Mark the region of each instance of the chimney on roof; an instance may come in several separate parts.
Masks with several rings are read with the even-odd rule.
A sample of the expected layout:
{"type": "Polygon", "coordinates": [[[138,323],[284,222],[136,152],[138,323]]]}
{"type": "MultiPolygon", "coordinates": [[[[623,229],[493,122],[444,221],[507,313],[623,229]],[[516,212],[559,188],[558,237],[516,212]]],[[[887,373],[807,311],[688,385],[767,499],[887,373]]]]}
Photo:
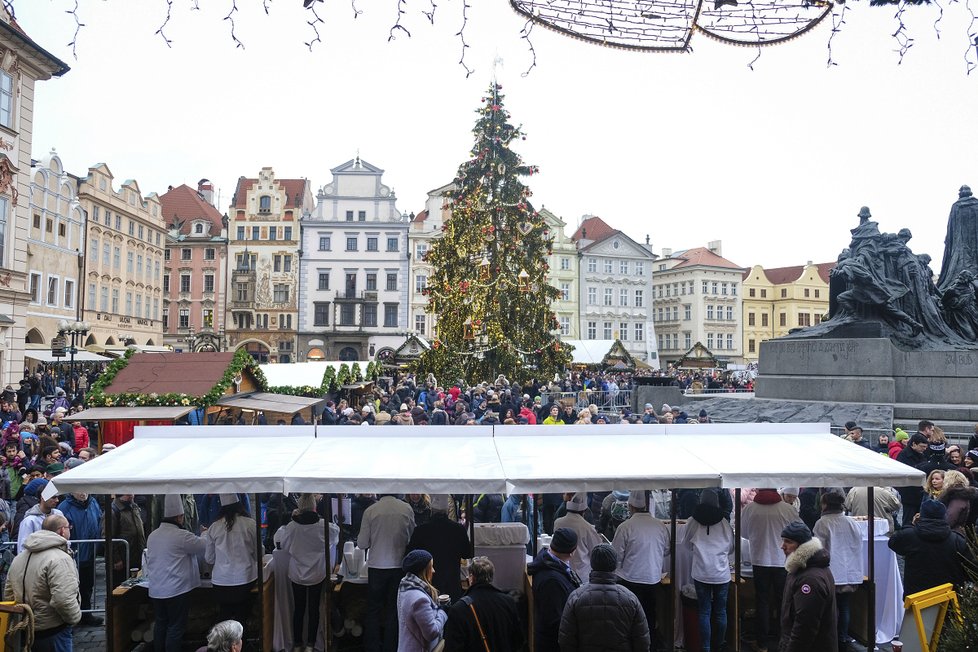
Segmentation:
{"type": "Polygon", "coordinates": [[[810,266],[814,263],[812,262],[814,261],[808,260],[806,264],[806,266],[810,266]]]}
{"type": "Polygon", "coordinates": [[[672,255],[672,251],[674,251],[670,248],[663,248],[662,251],[662,257],[665,258],[670,258],[672,255]]]}
{"type": "Polygon", "coordinates": [[[214,205],[214,194],[213,185],[207,178],[202,178],[198,183],[198,192],[208,204],[214,205]]]}
{"type": "Polygon", "coordinates": [[[707,248],[713,253],[719,256],[722,256],[722,240],[715,240],[708,243],[707,248]]]}
{"type": "Polygon", "coordinates": [[[583,240],[587,238],[587,232],[586,228],[582,228],[581,231],[581,239],[583,240]]]}

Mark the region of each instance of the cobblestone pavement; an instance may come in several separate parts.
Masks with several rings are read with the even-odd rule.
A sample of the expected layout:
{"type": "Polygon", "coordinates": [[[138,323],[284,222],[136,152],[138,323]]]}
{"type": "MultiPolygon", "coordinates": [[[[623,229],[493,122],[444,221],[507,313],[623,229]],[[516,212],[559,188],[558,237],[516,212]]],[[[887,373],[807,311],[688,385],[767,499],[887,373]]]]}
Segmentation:
{"type": "MultiPolygon", "coordinates": [[[[107,649],[105,628],[104,624],[96,627],[76,626],[73,630],[73,640],[75,652],[103,652],[107,649]]],[[[99,609],[104,610],[105,602],[105,584],[104,561],[100,558],[96,566],[96,577],[93,606],[99,609]]],[[[105,611],[98,611],[93,614],[104,619],[105,611]]]]}

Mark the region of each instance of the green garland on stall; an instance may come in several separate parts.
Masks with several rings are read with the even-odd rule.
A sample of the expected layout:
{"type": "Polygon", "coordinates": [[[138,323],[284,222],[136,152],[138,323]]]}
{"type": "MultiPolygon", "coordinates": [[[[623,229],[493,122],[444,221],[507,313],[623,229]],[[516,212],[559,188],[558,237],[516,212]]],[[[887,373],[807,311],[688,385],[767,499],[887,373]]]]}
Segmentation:
{"type": "Polygon", "coordinates": [[[118,373],[127,366],[131,357],[136,353],[135,349],[128,349],[122,357],[112,362],[92,387],[88,397],[88,406],[96,407],[126,406],[130,407],[147,406],[194,406],[198,408],[207,408],[216,403],[233,384],[235,377],[248,368],[257,381],[260,391],[268,391],[267,379],[253,358],[243,349],[238,349],[224,373],[220,381],[202,396],[195,396],[184,393],[133,393],[105,394],[105,388],[111,385],[118,373]]]}
{"type": "Polygon", "coordinates": [[[322,394],[321,388],[307,385],[297,387],[289,386],[269,386],[266,392],[277,394],[308,397],[311,398],[320,398],[322,394]]]}

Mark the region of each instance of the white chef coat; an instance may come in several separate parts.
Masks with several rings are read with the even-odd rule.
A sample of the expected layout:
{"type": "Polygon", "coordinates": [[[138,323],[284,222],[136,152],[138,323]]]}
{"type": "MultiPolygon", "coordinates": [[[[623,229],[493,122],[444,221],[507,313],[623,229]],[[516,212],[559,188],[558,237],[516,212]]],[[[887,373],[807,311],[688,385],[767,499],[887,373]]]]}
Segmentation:
{"type": "Polygon", "coordinates": [[[216,520],[202,536],[206,543],[205,561],[213,566],[211,574],[213,584],[219,586],[237,586],[254,582],[257,578],[256,549],[256,523],[253,518],[238,515],[229,533],[223,518],[216,520]]]}
{"type": "Polygon", "coordinates": [[[385,569],[400,568],[406,552],[407,545],[415,528],[414,510],[404,501],[388,495],[383,497],[365,510],[357,540],[357,546],[369,550],[367,565],[370,568],[385,569]]]}
{"type": "Polygon", "coordinates": [[[617,528],[612,545],[618,556],[619,564],[617,575],[626,581],[643,584],[658,584],[662,577],[663,560],[669,549],[670,539],[670,530],[658,519],[647,512],[635,512],[617,528]]]}
{"type": "Polygon", "coordinates": [[[205,554],[206,544],[203,539],[171,523],[164,522],[148,536],[146,547],[147,567],[149,578],[149,596],[153,598],[166,599],[184,594],[201,585],[198,561],[197,557],[205,554]]]}
{"type": "Polygon", "coordinates": [[[847,585],[861,585],[864,577],[863,550],[862,534],[859,526],[853,518],[841,513],[823,513],[815,525],[813,532],[822,542],[824,548],[830,553],[830,567],[836,586],[847,585]]]}
{"type": "Polygon", "coordinates": [[[787,524],[801,520],[794,508],[782,501],[771,504],[764,504],[753,502],[744,507],[741,513],[741,529],[743,536],[749,540],[751,545],[751,561],[753,566],[782,568],[785,561],[785,556],[781,549],[781,533],[787,524]]]}
{"type": "Polygon", "coordinates": [[[578,542],[577,547],[571,558],[571,567],[579,576],[581,580],[585,584],[589,582],[589,575],[591,570],[590,557],[591,550],[603,541],[595,529],[581,514],[574,512],[569,512],[554,521],[554,530],[561,527],[565,527],[574,531],[578,536],[578,542]]]}
{"type": "MultiPolygon", "coordinates": [[[[325,579],[328,573],[326,561],[326,539],[323,518],[314,523],[304,524],[291,520],[277,531],[274,538],[279,547],[290,555],[288,574],[289,578],[293,583],[308,586],[317,584],[325,579]]],[[[331,528],[330,534],[332,539],[333,524],[330,524],[331,528]]]]}
{"type": "Polygon", "coordinates": [[[683,535],[682,544],[691,546],[692,558],[691,577],[697,581],[709,584],[726,584],[730,582],[730,567],[729,554],[734,546],[734,535],[730,522],[723,518],[717,523],[709,526],[703,525],[691,517],[686,524],[683,535]]]}

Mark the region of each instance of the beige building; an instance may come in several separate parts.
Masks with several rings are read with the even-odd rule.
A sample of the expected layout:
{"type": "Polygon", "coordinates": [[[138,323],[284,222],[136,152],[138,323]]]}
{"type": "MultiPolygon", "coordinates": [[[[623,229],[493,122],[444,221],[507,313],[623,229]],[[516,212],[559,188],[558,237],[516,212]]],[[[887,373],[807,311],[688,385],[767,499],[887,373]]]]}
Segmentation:
{"type": "Polygon", "coordinates": [[[654,297],[655,304],[653,315],[662,363],[675,363],[698,342],[707,348],[718,361],[742,363],[741,287],[744,269],[723,257],[721,241],[712,241],[707,246],[678,251],[664,248],[661,257],[655,262],[654,297]]]}
{"type": "Polygon", "coordinates": [[[429,300],[423,293],[433,273],[433,267],[424,260],[425,254],[432,248],[435,239],[441,236],[443,224],[449,219],[451,214],[448,205],[448,195],[455,187],[451,183],[428,192],[425,208],[412,219],[408,233],[410,258],[409,315],[408,330],[430,341],[436,324],[436,315],[429,314],[425,311],[429,300]]]}
{"type": "Polygon", "coordinates": [[[314,202],[310,182],[306,179],[278,179],[271,167],[263,167],[257,178],[239,178],[229,212],[228,255],[228,313],[225,324],[230,349],[244,348],[260,363],[274,362],[287,363],[296,361],[298,328],[300,219],[312,213],[314,202]]]}
{"type": "Polygon", "coordinates": [[[743,346],[745,361],[758,362],[760,342],[786,335],[793,329],[819,324],[829,309],[829,272],[836,266],[834,262],[814,264],[810,260],[807,265],[765,269],[757,264],[743,274],[743,346]]]}
{"type": "Polygon", "coordinates": [[[67,65],[49,53],[31,39],[12,18],[4,3],[0,8],[0,386],[17,383],[24,375],[24,347],[30,301],[28,248],[29,228],[32,218],[28,201],[30,195],[33,118],[35,114],[34,99],[35,82],[63,75],[69,70],[67,65]]]}
{"type": "Polygon", "coordinates": [[[560,336],[565,339],[579,339],[580,311],[579,270],[579,259],[576,242],[565,233],[566,222],[542,206],[539,213],[547,225],[549,232],[553,239],[552,252],[548,258],[549,269],[548,280],[551,285],[560,291],[560,295],[552,307],[560,325],[560,336]]]}
{"type": "Polygon", "coordinates": [[[28,351],[51,351],[51,341],[58,333],[60,320],[77,321],[81,318],[80,286],[85,254],[85,219],[77,194],[76,180],[65,171],[61,160],[53,150],[45,157],[34,162],[28,202],[31,218],[28,224],[27,254],[29,303],[27,311],[27,331],[25,339],[28,351]]]}
{"type": "Polygon", "coordinates": [[[155,192],[144,197],[137,182],[131,179],[123,181],[118,190],[114,189],[114,175],[106,164],[99,163],[89,168],[87,176],[78,180],[78,199],[88,218],[82,310],[83,319],[92,326],[86,341],[86,347],[158,346],[162,345],[162,286],[165,239],[165,227],[160,202],[155,192]]]}

